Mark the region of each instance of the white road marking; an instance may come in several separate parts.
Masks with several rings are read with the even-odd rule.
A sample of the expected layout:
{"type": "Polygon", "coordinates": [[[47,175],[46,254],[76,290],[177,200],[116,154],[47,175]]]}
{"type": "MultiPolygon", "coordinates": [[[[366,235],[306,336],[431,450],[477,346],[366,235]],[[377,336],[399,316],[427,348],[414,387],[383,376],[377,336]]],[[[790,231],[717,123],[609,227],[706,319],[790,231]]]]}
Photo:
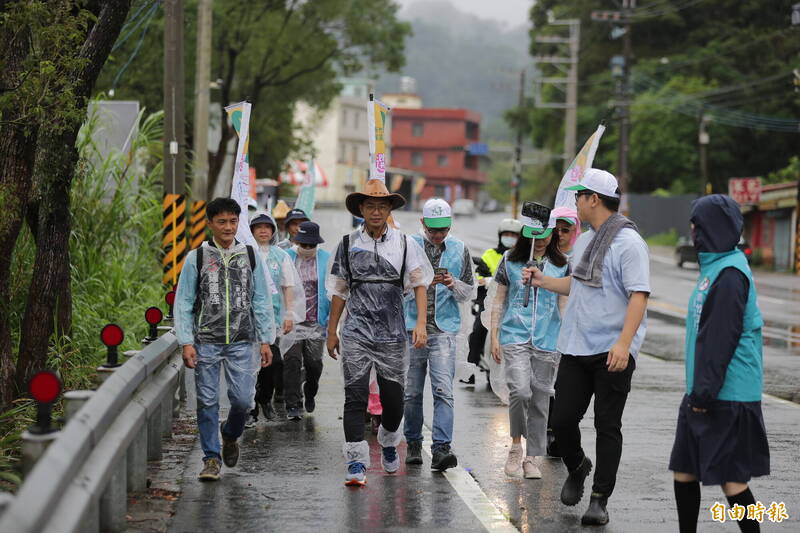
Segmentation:
{"type": "MultiPolygon", "coordinates": [[[[500,510],[489,499],[472,476],[459,466],[445,471],[443,475],[449,482],[459,496],[489,532],[511,532],[518,533],[518,531],[500,510]]],[[[423,449],[427,456],[431,458],[430,447],[432,443],[432,436],[430,430],[427,426],[423,426],[423,449]]]]}

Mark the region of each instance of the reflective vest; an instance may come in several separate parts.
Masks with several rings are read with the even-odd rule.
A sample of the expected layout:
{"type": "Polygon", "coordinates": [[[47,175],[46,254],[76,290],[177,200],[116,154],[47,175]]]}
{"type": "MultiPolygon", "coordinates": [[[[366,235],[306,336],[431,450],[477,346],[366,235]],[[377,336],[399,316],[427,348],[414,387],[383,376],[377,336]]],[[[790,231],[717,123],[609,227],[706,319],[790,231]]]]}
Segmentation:
{"type": "Polygon", "coordinates": [[[486,264],[489,268],[492,275],[494,275],[502,259],[503,254],[498,252],[495,248],[490,248],[485,251],[481,258],[486,264]]]}
{"type": "MultiPolygon", "coordinates": [[[[318,277],[318,287],[317,296],[318,300],[317,315],[317,323],[323,327],[327,327],[330,308],[330,301],[327,296],[327,292],[325,284],[325,280],[330,253],[317,247],[316,262],[318,277]]],[[[298,255],[295,249],[292,248],[286,251],[292,260],[295,261],[298,255]]]]}
{"type": "MultiPolygon", "coordinates": [[[[524,294],[528,288],[522,284],[522,270],[526,263],[508,261],[507,256],[505,264],[509,284],[503,316],[500,327],[499,338],[501,345],[531,343],[537,350],[556,352],[561,323],[560,310],[558,304],[558,294],[547,290],[530,288],[531,294],[528,307],[524,307],[524,294]]],[[[565,276],[568,266],[558,267],[552,264],[545,257],[544,275],[559,278],[565,276]]]]}
{"type": "MultiPolygon", "coordinates": [[[[441,284],[437,284],[435,290],[435,322],[437,327],[444,332],[455,333],[461,329],[461,318],[459,306],[451,290],[441,284]]],[[[438,268],[446,268],[451,276],[456,279],[460,278],[463,267],[465,246],[463,242],[453,237],[448,236],[443,243],[445,247],[439,262],[438,268]]],[[[412,294],[405,298],[405,320],[407,330],[412,330],[416,326],[417,318],[416,302],[412,294]]],[[[424,249],[425,244],[422,235],[416,234],[411,237],[424,249]]]]}
{"type": "Polygon", "coordinates": [[[690,298],[686,323],[685,363],[687,394],[692,393],[696,352],[696,344],[701,314],[710,288],[721,271],[729,267],[735,268],[744,274],[749,280],[749,293],[745,308],[743,328],[740,339],[726,372],[724,383],[717,397],[720,400],[746,402],[761,401],[763,376],[762,339],[763,318],[757,305],[757,296],[753,277],[745,256],[739,249],[720,253],[699,252],[700,273],[697,284],[690,298]]]}

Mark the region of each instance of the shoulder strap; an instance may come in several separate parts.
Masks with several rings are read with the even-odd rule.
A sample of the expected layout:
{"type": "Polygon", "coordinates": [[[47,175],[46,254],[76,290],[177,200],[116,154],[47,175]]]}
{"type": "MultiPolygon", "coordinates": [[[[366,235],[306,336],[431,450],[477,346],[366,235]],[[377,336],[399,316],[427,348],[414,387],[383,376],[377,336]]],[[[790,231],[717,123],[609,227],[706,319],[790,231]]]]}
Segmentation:
{"type": "Polygon", "coordinates": [[[400,274],[400,281],[401,285],[404,284],[404,280],[406,268],[407,250],[408,243],[407,241],[408,237],[404,234],[403,245],[403,253],[402,264],[400,274]]]}
{"type": "Polygon", "coordinates": [[[246,245],[251,271],[255,271],[256,263],[255,252],[252,246],[250,245],[246,245]]]}
{"type": "Polygon", "coordinates": [[[201,276],[203,261],[203,243],[196,249],[196,276],[195,299],[194,308],[196,309],[198,306],[198,302],[200,298],[201,280],[201,276]]]}
{"type": "Polygon", "coordinates": [[[349,278],[351,278],[350,266],[349,259],[350,235],[346,234],[343,238],[343,259],[345,270],[349,278]]]}

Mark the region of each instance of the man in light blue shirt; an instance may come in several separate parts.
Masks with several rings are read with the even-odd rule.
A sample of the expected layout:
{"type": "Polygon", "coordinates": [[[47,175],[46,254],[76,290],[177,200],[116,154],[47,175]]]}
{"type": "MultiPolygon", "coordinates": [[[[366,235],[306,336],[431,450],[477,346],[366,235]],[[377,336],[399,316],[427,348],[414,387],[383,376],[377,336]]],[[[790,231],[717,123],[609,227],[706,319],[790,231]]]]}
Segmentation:
{"type": "Polygon", "coordinates": [[[557,347],[562,354],[555,387],[556,394],[551,423],[559,450],[570,473],[562,488],[561,499],[565,505],[577,505],[582,498],[585,480],[592,468],[592,463],[581,448],[580,423],[594,395],[597,461],[589,508],[582,518],[583,525],[601,525],[608,522],[607,501],[613,490],[622,450],[621,420],[638,354],[644,338],[646,328],[645,313],[650,290],[648,249],[633,223],[618,213],[620,195],[616,178],[608,172],[588,168],[580,184],[570,189],[575,191],[579,219],[589,223],[593,230],[581,235],[574,248],[572,277],[548,278],[536,269],[529,269],[537,286],[569,296],[557,347]]]}
{"type": "Polygon", "coordinates": [[[217,481],[220,476],[220,458],[229,467],[235,466],[239,456],[238,438],[242,435],[247,414],[254,405],[255,379],[259,367],[270,366],[272,357],[270,346],[275,340],[272,306],[269,297],[266,267],[254,249],[235,240],[240,208],[237,202],[229,198],[217,198],[207,205],[208,224],[214,238],[188,254],[183,266],[177,290],[175,306],[175,329],[186,367],[194,369],[197,399],[197,416],[201,446],[204,453],[204,467],[199,476],[202,481],[217,481]],[[219,427],[219,384],[220,366],[224,367],[231,407],[226,421],[219,427]],[[253,349],[253,343],[260,343],[260,365],[253,349]],[[220,432],[223,442],[220,450],[220,432]]]}

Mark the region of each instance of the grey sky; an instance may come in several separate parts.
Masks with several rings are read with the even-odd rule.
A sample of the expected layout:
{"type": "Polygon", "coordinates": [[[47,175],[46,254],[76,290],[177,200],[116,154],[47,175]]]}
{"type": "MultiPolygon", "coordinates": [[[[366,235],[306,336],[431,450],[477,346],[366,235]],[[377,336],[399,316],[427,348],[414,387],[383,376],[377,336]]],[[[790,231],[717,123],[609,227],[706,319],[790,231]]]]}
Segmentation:
{"type": "MultiPolygon", "coordinates": [[[[528,12],[534,0],[448,0],[461,11],[468,12],[484,18],[493,18],[510,24],[517,25],[522,21],[526,21],[528,17],[528,12]]],[[[405,7],[424,0],[395,0],[401,5],[405,7]]]]}

